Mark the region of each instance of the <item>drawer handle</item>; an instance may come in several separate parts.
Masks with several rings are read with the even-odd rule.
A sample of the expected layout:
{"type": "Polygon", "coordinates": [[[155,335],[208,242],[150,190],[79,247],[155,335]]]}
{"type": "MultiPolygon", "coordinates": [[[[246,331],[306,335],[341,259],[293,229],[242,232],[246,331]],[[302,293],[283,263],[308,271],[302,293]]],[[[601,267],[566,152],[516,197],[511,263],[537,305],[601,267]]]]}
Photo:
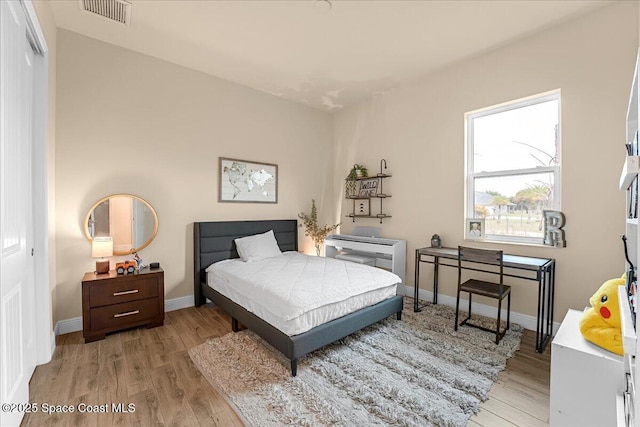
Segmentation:
{"type": "Polygon", "coordinates": [[[128,312],[115,314],[113,317],[116,318],[127,316],[134,315],[139,313],[139,310],[136,310],[128,312]]]}
{"type": "Polygon", "coordinates": [[[137,293],[140,291],[137,289],[133,289],[135,290],[123,291],[119,292],[115,292],[114,291],[113,296],[118,296],[132,294],[137,293]]]}

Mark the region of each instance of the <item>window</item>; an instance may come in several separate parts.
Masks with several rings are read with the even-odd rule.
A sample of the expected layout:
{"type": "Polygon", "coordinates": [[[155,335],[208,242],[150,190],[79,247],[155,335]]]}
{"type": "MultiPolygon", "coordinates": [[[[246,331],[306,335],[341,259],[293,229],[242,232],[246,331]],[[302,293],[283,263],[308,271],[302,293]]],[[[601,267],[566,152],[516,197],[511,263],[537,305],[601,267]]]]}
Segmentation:
{"type": "MultiPolygon", "coordinates": [[[[560,90],[465,114],[466,124],[466,148],[467,176],[465,212],[466,218],[484,218],[484,239],[489,241],[516,242],[535,244],[543,244],[543,210],[560,210],[560,90]]],[[[469,235],[465,226],[465,238],[475,238],[469,235]]]]}

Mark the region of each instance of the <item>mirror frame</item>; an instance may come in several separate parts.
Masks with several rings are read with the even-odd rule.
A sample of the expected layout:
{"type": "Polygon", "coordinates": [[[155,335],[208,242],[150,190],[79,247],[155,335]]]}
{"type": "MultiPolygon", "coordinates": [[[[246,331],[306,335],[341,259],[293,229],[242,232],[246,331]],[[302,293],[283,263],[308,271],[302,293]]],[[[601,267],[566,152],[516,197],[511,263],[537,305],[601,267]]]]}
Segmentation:
{"type": "Polygon", "coordinates": [[[84,227],[85,235],[89,242],[93,242],[93,237],[91,237],[88,224],[91,214],[97,206],[112,198],[119,197],[129,197],[139,201],[146,205],[154,216],[154,230],[151,236],[147,239],[145,243],[139,247],[135,248],[130,251],[118,251],[114,250],[113,256],[128,255],[140,251],[150,245],[156,236],[158,231],[159,223],[157,213],[150,203],[140,197],[130,194],[125,194],[121,193],[119,194],[112,194],[102,198],[92,205],[87,214],[83,223],[84,227]]]}

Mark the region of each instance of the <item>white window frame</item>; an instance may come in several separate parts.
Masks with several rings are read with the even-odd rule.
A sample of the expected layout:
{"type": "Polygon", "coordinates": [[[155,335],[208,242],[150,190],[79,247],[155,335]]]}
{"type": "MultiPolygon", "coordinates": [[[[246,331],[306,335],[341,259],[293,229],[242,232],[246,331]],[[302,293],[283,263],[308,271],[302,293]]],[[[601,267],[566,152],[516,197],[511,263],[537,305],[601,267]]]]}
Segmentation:
{"type": "MultiPolygon", "coordinates": [[[[473,218],[475,214],[474,198],[475,194],[475,180],[479,178],[502,177],[537,174],[545,174],[552,173],[554,177],[553,196],[553,210],[561,211],[561,161],[562,145],[561,118],[562,114],[561,103],[561,90],[557,89],[552,91],[465,113],[465,159],[466,167],[464,219],[473,218]],[[495,171],[487,172],[474,172],[474,130],[473,125],[475,119],[537,104],[553,100],[558,100],[558,121],[557,164],[553,166],[542,166],[533,168],[495,171]]],[[[518,243],[532,245],[543,245],[543,238],[496,235],[485,235],[481,240],[491,242],[518,243]]],[[[464,240],[478,240],[469,236],[465,220],[464,240]]]]}

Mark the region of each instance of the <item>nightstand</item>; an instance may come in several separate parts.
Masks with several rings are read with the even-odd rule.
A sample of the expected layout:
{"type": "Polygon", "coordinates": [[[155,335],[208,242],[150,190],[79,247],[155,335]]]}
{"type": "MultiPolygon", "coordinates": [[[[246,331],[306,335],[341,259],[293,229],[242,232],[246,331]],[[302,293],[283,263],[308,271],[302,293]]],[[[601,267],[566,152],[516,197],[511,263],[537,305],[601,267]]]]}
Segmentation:
{"type": "Polygon", "coordinates": [[[164,271],[160,268],[153,270],[147,268],[131,274],[118,275],[114,270],[104,274],[85,273],[82,282],[83,328],[83,334],[85,342],[89,342],[104,339],[106,333],[144,325],[149,328],[163,325],[164,317],[164,271]]]}

